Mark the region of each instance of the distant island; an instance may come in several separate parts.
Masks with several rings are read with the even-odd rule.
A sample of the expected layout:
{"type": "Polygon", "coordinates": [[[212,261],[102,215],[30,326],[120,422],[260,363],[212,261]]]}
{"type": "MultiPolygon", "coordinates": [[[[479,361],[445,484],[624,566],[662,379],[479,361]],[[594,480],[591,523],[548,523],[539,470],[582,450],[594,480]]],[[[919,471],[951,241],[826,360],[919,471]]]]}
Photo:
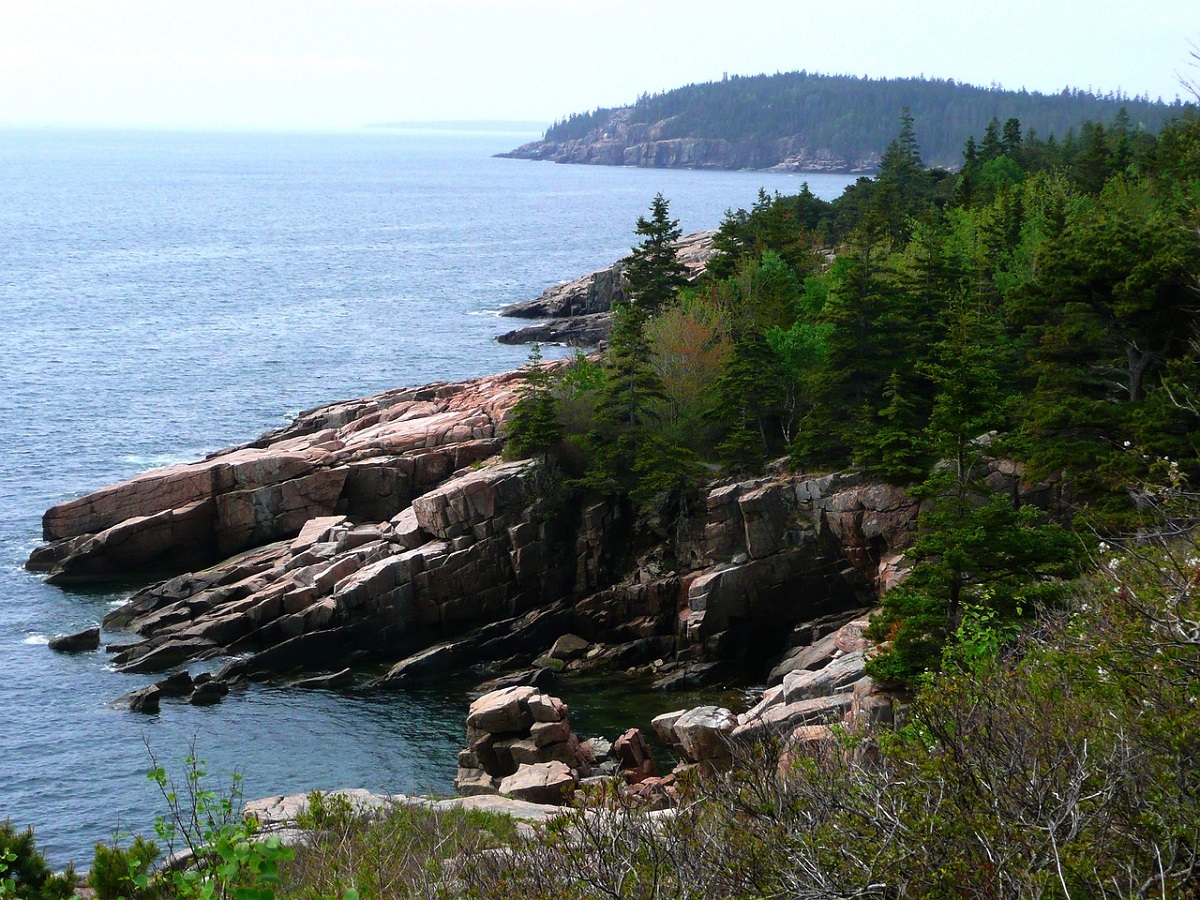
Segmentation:
{"type": "Polygon", "coordinates": [[[498,156],[569,163],[667,168],[755,169],[814,172],[876,172],[902,108],[910,110],[920,132],[925,163],[950,169],[961,166],[964,143],[984,122],[1018,118],[1026,133],[1068,142],[1086,121],[1111,121],[1123,108],[1133,129],[1154,133],[1184,109],[1183,102],[1067,88],[1055,94],[968,85],[949,79],[875,79],[801,72],[728,77],[718,82],[694,84],[658,94],[643,94],[634,105],[572,114],[545,130],[543,138],[498,156]]]}

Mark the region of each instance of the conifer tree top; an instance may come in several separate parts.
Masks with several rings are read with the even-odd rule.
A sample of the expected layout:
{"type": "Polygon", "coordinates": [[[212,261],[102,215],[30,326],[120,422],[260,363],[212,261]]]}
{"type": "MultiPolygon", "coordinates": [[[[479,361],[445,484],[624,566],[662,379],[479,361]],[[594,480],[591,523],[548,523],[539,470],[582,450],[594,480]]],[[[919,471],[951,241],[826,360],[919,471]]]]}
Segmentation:
{"type": "Polygon", "coordinates": [[[659,192],[652,201],[650,218],[641,215],[636,222],[635,232],[643,238],[632,250],[625,272],[633,301],[650,313],[674,299],[678,291],[686,282],[686,269],[678,258],[676,243],[681,235],[678,221],[669,217],[669,202],[659,192]]]}

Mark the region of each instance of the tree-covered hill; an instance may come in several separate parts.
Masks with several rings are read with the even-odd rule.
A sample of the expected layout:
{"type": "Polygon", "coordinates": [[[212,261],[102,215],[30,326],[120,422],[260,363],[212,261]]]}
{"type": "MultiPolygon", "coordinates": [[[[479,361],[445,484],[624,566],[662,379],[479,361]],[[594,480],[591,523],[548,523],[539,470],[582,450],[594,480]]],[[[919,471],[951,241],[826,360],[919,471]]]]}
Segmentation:
{"type": "Polygon", "coordinates": [[[967,136],[991,119],[1019,118],[1027,134],[1065,139],[1086,121],[1109,121],[1124,107],[1132,128],[1156,133],[1168,119],[1180,113],[1182,105],[1111,92],[1104,94],[1066,88],[1057,94],[978,87],[949,80],[920,78],[876,79],[802,72],[734,77],[640,97],[633,106],[573,114],[549,127],[542,141],[520,147],[510,155],[568,162],[679,167],[782,167],[800,169],[861,169],[877,167],[900,108],[910,109],[921,135],[925,163],[957,168],[967,136]]]}

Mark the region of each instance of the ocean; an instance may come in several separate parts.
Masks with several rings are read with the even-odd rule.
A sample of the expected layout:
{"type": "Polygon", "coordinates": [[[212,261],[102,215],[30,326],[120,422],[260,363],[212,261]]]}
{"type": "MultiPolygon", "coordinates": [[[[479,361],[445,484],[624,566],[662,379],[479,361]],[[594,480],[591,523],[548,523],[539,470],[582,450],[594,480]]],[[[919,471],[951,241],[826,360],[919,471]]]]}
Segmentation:
{"type": "MultiPolygon", "coordinates": [[[[675,171],[553,165],[491,158],[536,134],[481,130],[386,130],[317,134],[0,130],[0,818],[32,827],[51,864],[88,866],[94,843],[119,833],[149,832],[163,804],[145,775],[152,756],[179,776],[190,749],[207,762],[215,787],[239,771],[247,797],[354,786],[390,791],[450,793],[469,695],[461,681],[408,693],[313,692],[258,685],[205,709],[171,703],[149,718],[110,706],[112,700],[155,679],[113,672],[103,651],[65,656],[47,650],[48,637],[94,624],[137,585],[85,590],[49,587],[21,565],[40,538],[40,515],[47,507],[154,466],[189,460],[280,426],[304,408],[401,386],[518,368],[528,351],[495,343],[494,336],[518,324],[494,316],[500,305],[536,297],[547,287],[608,264],[629,251],[635,220],[661,190],[685,232],[716,227],[726,209],[751,206],[759,188],[793,194],[806,179],[817,195],[832,199],[853,179],[841,176],[675,171]]],[[[588,699],[568,696],[576,724],[588,722],[588,699]]],[[[643,709],[629,724],[649,725],[643,709]]]]}

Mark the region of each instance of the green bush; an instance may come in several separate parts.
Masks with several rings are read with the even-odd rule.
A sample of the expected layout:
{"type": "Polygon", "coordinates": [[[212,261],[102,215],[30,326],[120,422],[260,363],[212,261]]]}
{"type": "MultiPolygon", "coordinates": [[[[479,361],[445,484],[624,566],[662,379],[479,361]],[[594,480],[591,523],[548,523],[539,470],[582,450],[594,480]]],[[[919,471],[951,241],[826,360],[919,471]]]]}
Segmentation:
{"type": "Polygon", "coordinates": [[[95,890],[99,900],[135,900],[146,895],[147,891],[137,885],[146,878],[159,854],[159,848],[155,842],[137,834],[129,848],[121,848],[115,836],[111,844],[97,843],[92,866],[88,874],[88,884],[95,890]]]}
{"type": "Polygon", "coordinates": [[[61,874],[54,874],[37,848],[32,827],[21,831],[17,830],[9,819],[0,824],[0,875],[5,876],[0,883],[0,895],[14,897],[20,900],[64,900],[73,894],[77,879],[74,869],[70,866],[61,874]]]}
{"type": "MultiPolygon", "coordinates": [[[[241,815],[241,775],[233,774],[229,788],[219,791],[208,787],[206,766],[193,751],[185,760],[185,782],[180,787],[155,760],[148,778],[156,784],[167,806],[167,813],[158,817],[154,828],[171,853],[186,855],[186,865],[172,870],[166,876],[179,900],[273,900],[275,886],[279,884],[279,864],[292,859],[293,849],[282,845],[278,836],[256,839],[257,822],[241,815]]],[[[133,880],[140,889],[150,886],[149,878],[142,876],[133,880]]]]}
{"type": "Polygon", "coordinates": [[[482,854],[517,843],[517,828],[509,816],[473,810],[434,810],[402,803],[388,805],[364,815],[355,813],[347,801],[335,794],[311,794],[308,810],[296,821],[301,827],[316,828],[302,846],[297,846],[294,860],[281,868],[280,896],[314,900],[351,894],[364,900],[388,900],[399,897],[458,896],[448,886],[457,879],[459,869],[482,854]]]}

